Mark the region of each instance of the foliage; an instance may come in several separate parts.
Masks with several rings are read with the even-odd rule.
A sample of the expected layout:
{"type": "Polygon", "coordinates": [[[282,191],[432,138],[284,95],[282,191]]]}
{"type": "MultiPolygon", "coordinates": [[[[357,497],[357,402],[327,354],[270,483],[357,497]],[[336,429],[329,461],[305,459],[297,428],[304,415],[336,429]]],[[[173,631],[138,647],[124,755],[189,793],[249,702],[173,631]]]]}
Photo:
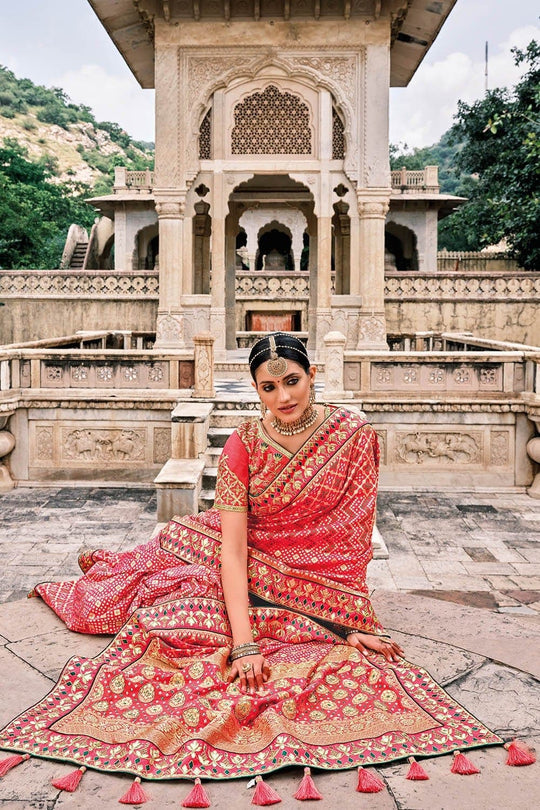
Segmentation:
{"type": "Polygon", "coordinates": [[[458,167],[476,177],[476,181],[469,189],[469,202],[452,216],[454,229],[476,233],[480,248],[506,239],[512,254],[525,269],[540,270],[540,196],[539,192],[540,166],[540,46],[533,40],[524,52],[514,48],[515,63],[527,65],[527,71],[513,90],[498,88],[487,93],[483,99],[471,105],[460,102],[455,123],[451,131],[451,141],[462,145],[457,158],[458,167]]]}
{"type": "Polygon", "coordinates": [[[54,182],[54,163],[49,159],[32,160],[25,149],[13,139],[4,139],[4,145],[0,149],[0,267],[18,268],[29,267],[38,269],[58,267],[67,231],[72,221],[87,227],[92,224],[96,213],[84,202],[83,197],[88,195],[89,189],[80,185],[54,182]]]}
{"type": "MultiPolygon", "coordinates": [[[[0,150],[0,267],[19,268],[58,268],[69,225],[74,222],[86,227],[90,227],[96,215],[95,210],[84,202],[84,198],[110,193],[113,187],[115,166],[122,165],[132,170],[153,168],[153,144],[135,141],[117,124],[112,122],[97,122],[89,106],[73,104],[62,88],[48,88],[35,84],[28,79],[18,79],[12,71],[0,65],[0,117],[17,119],[17,123],[27,134],[37,129],[36,120],[69,129],[76,125],[95,146],[91,149],[80,145],[76,148],[89,166],[99,173],[93,188],[71,181],[60,183],[58,166],[53,158],[45,153],[48,141],[41,131],[33,141],[45,154],[39,159],[32,158],[14,139],[6,139],[0,150]],[[100,131],[108,133],[111,140],[122,150],[109,154],[102,147],[105,137],[100,131]]],[[[68,169],[64,175],[74,175],[74,169],[68,169]]]]}

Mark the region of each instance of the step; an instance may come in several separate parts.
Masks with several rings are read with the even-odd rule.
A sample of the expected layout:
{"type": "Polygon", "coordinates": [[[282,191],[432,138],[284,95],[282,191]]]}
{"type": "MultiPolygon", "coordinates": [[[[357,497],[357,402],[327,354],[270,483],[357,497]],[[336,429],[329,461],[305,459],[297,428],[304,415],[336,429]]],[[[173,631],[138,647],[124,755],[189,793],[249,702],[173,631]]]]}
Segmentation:
{"type": "Polygon", "coordinates": [[[213,447],[223,447],[230,435],[234,432],[234,428],[230,427],[225,428],[225,427],[218,428],[210,427],[207,434],[208,438],[208,443],[213,447]]]}
{"type": "Polygon", "coordinates": [[[200,493],[198,502],[199,504],[199,508],[202,512],[213,507],[214,502],[215,494],[214,490],[208,489],[209,490],[203,489],[200,493]]]}
{"type": "Polygon", "coordinates": [[[202,480],[202,486],[203,490],[215,490],[216,483],[217,479],[217,467],[205,466],[203,473],[202,480]]]}

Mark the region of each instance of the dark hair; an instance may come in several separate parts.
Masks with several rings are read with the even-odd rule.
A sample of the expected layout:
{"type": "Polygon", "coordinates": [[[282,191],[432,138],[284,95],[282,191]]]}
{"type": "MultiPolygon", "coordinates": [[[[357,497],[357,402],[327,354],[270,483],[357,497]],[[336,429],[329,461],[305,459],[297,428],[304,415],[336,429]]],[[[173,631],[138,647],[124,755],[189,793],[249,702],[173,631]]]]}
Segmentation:
{"type": "Polygon", "coordinates": [[[276,332],[257,341],[252,348],[249,357],[250,372],[254,380],[256,371],[259,366],[271,358],[270,338],[274,336],[276,344],[276,351],[278,356],[298,363],[308,374],[311,364],[305,346],[301,340],[293,335],[281,332],[276,332]]]}

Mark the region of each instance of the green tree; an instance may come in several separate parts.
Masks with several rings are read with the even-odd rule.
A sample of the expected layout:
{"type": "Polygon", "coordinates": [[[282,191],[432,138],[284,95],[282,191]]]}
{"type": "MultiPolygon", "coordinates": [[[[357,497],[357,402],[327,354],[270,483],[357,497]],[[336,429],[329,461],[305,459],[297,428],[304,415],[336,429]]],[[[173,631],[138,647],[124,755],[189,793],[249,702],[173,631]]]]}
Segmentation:
{"type": "Polygon", "coordinates": [[[540,46],[533,40],[524,52],[514,48],[515,62],[526,66],[526,71],[514,89],[499,88],[486,93],[485,97],[471,105],[460,102],[451,135],[452,142],[462,145],[456,160],[458,167],[476,178],[468,187],[469,201],[446,221],[448,230],[476,236],[479,248],[506,239],[511,253],[525,269],[540,270],[540,195],[539,191],[540,167],[540,46]]]}
{"type": "Polygon", "coordinates": [[[13,139],[4,139],[4,145],[0,149],[0,267],[45,269],[58,267],[69,225],[74,222],[86,227],[92,224],[96,213],[84,201],[84,196],[88,196],[89,188],[80,185],[54,182],[53,163],[45,158],[41,160],[31,160],[26,150],[13,139]]]}

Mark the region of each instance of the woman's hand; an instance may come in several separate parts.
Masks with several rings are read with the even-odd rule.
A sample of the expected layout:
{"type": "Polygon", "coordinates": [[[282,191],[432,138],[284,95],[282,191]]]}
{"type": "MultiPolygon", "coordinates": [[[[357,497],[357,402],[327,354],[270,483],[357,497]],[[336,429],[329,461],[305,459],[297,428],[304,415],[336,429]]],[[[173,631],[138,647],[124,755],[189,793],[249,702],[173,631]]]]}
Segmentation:
{"type": "Polygon", "coordinates": [[[264,656],[259,654],[240,657],[232,662],[231,669],[228,678],[229,683],[239,678],[241,692],[247,692],[251,694],[264,688],[264,683],[268,680],[270,673],[270,667],[264,656]]]}
{"type": "Polygon", "coordinates": [[[398,643],[388,638],[359,632],[354,632],[347,635],[347,641],[350,645],[363,652],[367,649],[382,653],[388,661],[395,662],[399,662],[399,656],[404,654],[402,649],[398,643]]]}

